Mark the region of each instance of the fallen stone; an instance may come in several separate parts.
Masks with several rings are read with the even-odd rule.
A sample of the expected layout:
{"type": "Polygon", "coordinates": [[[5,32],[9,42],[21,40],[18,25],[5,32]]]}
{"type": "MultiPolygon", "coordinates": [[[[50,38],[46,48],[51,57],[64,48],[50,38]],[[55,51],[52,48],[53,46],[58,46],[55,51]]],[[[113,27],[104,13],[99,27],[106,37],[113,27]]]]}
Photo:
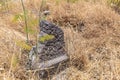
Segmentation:
{"type": "Polygon", "coordinates": [[[69,64],[69,57],[66,51],[65,50],[64,34],[62,30],[63,29],[61,29],[57,26],[47,21],[41,21],[40,24],[40,31],[38,44],[37,46],[33,46],[33,47],[30,52],[29,55],[29,69],[34,70],[38,70],[37,74],[39,75],[39,79],[44,78],[52,78],[53,75],[57,74],[67,68],[69,64]]]}

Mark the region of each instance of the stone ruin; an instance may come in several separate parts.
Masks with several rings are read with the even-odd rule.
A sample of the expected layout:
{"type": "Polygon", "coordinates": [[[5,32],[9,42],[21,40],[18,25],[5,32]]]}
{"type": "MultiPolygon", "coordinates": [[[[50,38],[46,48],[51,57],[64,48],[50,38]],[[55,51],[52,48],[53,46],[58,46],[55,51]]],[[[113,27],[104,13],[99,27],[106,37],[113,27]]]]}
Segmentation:
{"type": "Polygon", "coordinates": [[[29,54],[29,69],[34,70],[38,70],[39,78],[47,78],[54,75],[55,74],[57,74],[62,71],[68,67],[69,57],[66,51],[65,50],[64,34],[62,30],[63,29],[61,29],[57,26],[47,21],[41,21],[40,24],[40,30],[38,44],[32,48],[29,54]]]}

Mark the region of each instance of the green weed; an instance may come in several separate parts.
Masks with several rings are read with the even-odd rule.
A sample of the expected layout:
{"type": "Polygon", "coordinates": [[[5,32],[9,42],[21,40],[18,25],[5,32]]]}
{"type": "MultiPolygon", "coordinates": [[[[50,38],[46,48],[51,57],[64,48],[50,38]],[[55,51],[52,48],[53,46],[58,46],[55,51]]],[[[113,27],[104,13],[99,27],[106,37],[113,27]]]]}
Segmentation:
{"type": "Polygon", "coordinates": [[[40,42],[44,43],[44,42],[55,38],[55,36],[53,35],[46,35],[39,38],[39,40],[40,42]]]}
{"type": "Polygon", "coordinates": [[[11,66],[12,70],[14,70],[18,63],[19,63],[18,56],[15,54],[12,55],[11,66]]]}
{"type": "Polygon", "coordinates": [[[118,7],[120,7],[120,0],[108,0],[108,3],[111,5],[112,4],[118,7]]]}
{"type": "Polygon", "coordinates": [[[32,47],[25,42],[23,41],[16,41],[17,46],[18,46],[25,50],[30,50],[32,47]]]}

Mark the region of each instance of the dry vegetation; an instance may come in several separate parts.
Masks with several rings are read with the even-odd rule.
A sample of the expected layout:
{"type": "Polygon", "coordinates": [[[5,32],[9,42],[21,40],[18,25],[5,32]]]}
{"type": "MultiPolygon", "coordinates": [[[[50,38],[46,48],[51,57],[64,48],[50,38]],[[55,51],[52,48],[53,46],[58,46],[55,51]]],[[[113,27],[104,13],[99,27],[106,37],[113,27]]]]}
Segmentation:
{"type": "MultiPolygon", "coordinates": [[[[63,30],[65,34],[66,49],[71,59],[71,65],[69,69],[67,71],[66,80],[120,80],[120,15],[112,8],[107,4],[107,0],[77,0],[79,1],[75,3],[69,2],[71,3],[67,3],[65,0],[59,1],[61,0],[48,0],[43,8],[43,10],[49,10],[51,11],[51,15],[47,17],[47,21],[48,20],[57,24],[58,25],[60,25],[63,30]]],[[[22,7],[20,2],[19,1],[21,0],[15,2],[7,0],[9,1],[3,5],[0,5],[0,80],[36,80],[34,76],[34,73],[25,69],[25,63],[27,59],[28,53],[27,51],[29,50],[31,46],[26,44],[25,43],[26,39],[26,35],[24,29],[25,25],[24,24],[22,7]],[[15,18],[18,17],[19,15],[19,18],[15,18]]],[[[35,36],[37,32],[36,30],[38,27],[38,15],[39,9],[41,2],[41,0],[26,0],[25,5],[27,11],[28,19],[28,23],[30,30],[29,36],[32,43],[33,44],[37,43],[36,42],[36,38],[35,36]]]]}

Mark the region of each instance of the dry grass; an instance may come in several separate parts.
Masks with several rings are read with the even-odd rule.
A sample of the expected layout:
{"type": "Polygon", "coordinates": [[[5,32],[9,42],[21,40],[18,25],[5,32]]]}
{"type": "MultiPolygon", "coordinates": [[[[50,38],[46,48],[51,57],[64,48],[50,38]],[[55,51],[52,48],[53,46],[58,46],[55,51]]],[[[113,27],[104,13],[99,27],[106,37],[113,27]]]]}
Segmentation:
{"type": "MultiPolygon", "coordinates": [[[[44,9],[48,9],[51,11],[51,15],[47,19],[59,25],[60,25],[63,30],[65,34],[65,36],[66,48],[71,59],[71,67],[66,71],[68,76],[66,80],[120,80],[120,38],[119,34],[120,30],[120,15],[117,13],[106,4],[104,0],[100,2],[92,2],[92,0],[86,2],[83,0],[78,1],[80,2],[73,3],[69,3],[69,4],[64,1],[62,1],[58,3],[54,2],[51,0],[46,0],[48,1],[44,9]]],[[[22,13],[22,8],[20,3],[19,2],[15,3],[10,1],[9,6],[9,12],[0,11],[0,16],[0,80],[35,80],[34,75],[35,74],[30,72],[32,71],[26,71],[25,66],[25,62],[27,58],[27,53],[23,52],[23,48],[18,45],[17,44],[18,41],[25,41],[25,33],[23,30],[24,24],[22,20],[19,21],[15,23],[12,22],[13,16],[19,13],[22,13]]],[[[39,9],[40,1],[36,0],[30,0],[32,1],[27,0],[26,5],[27,10],[29,10],[29,15],[32,15],[33,20],[34,19],[38,19],[38,13],[39,9]]],[[[33,33],[30,37],[31,41],[35,39],[33,33]]]]}

